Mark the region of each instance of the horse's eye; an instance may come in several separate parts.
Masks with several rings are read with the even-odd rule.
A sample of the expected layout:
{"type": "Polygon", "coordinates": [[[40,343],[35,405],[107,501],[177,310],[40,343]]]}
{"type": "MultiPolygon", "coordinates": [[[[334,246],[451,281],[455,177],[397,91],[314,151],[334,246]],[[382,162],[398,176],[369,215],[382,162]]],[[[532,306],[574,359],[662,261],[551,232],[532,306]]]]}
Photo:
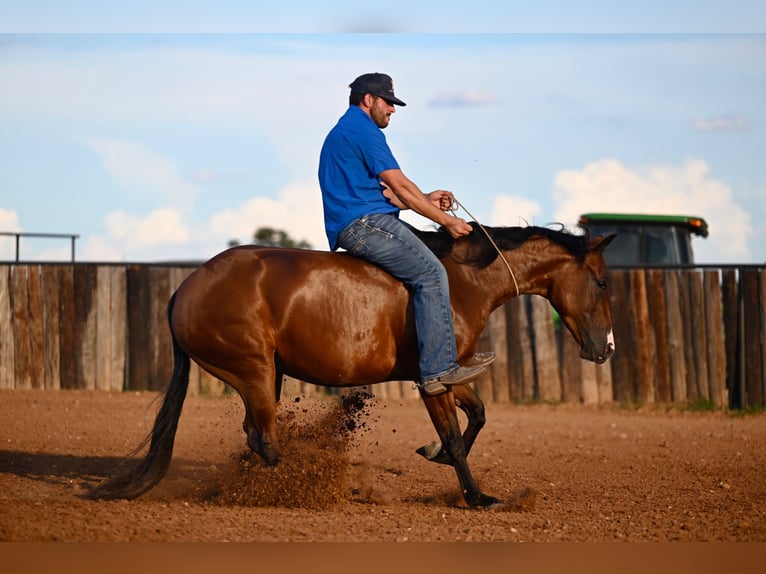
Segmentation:
{"type": "Polygon", "coordinates": [[[602,290],[607,288],[607,284],[606,280],[597,280],[596,283],[599,289],[603,289],[602,290]]]}

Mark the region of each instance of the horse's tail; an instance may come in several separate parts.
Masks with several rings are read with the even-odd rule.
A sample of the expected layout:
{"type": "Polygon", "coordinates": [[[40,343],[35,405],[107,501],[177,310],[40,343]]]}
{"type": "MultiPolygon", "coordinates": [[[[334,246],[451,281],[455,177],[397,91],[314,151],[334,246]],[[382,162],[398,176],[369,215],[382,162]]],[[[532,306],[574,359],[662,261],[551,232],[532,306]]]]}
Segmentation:
{"type": "Polygon", "coordinates": [[[188,387],[190,367],[190,357],[181,347],[177,341],[172,329],[172,314],[177,293],[174,293],[169,302],[167,311],[173,347],[174,363],[172,378],[165,392],[163,402],[156,418],[153,429],[136,449],[134,454],[140,451],[150,442],[149,450],[145,458],[129,472],[116,476],[96,487],[85,498],[98,499],[133,499],[148,491],[164,477],[169,467],[172,456],[175,435],[188,387]]]}

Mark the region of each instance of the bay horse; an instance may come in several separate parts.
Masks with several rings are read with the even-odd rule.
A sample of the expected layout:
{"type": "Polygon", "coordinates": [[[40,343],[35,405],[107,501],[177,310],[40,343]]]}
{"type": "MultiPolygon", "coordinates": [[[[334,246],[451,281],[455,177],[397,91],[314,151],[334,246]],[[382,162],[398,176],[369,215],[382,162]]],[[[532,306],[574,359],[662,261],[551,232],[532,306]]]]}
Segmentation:
{"type": "MultiPolygon", "coordinates": [[[[142,444],[150,443],[147,455],[130,471],[95,487],[86,497],[104,499],[137,498],[164,478],[171,461],[174,438],[188,386],[190,359],[237,391],[246,409],[243,426],[249,447],[270,464],[278,464],[281,454],[277,439],[276,414],[284,375],[329,388],[368,385],[394,380],[419,380],[417,346],[410,292],[402,284],[378,267],[348,254],[251,245],[234,247],[220,253],[189,275],[172,295],[167,310],[175,365],[153,428],[142,444]]],[[[518,294],[536,294],[548,298],[581,348],[580,357],[602,364],[615,351],[603,251],[615,236],[593,238],[543,227],[485,227],[486,235],[473,222],[474,232],[455,240],[443,229],[418,233],[440,259],[448,272],[459,362],[471,358],[491,311],[518,294]]],[[[454,466],[465,501],[471,507],[495,507],[502,501],[480,492],[466,459],[485,420],[484,405],[470,385],[459,385],[438,396],[421,396],[441,441],[417,450],[429,460],[454,466]],[[468,422],[462,435],[455,406],[466,412],[468,422]]]]}

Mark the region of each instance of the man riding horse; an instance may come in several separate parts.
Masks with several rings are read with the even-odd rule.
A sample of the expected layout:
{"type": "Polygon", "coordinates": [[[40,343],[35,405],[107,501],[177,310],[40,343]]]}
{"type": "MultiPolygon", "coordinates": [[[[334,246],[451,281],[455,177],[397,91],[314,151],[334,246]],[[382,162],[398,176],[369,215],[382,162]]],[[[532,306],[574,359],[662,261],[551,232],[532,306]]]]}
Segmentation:
{"type": "Polygon", "coordinates": [[[382,131],[389,123],[396,106],[406,106],[404,102],[395,96],[392,79],[387,74],[371,73],[357,77],[350,85],[349,108],[326,137],[321,151],[318,174],[323,199],[325,228],[330,247],[334,251],[340,247],[353,255],[378,265],[411,289],[419,353],[420,389],[427,397],[445,393],[448,386],[467,383],[477,378],[495,358],[493,353],[476,353],[462,366],[456,362],[457,352],[447,274],[442,264],[407,224],[399,219],[399,210],[410,209],[442,226],[454,239],[470,234],[473,229],[465,220],[447,213],[452,204],[452,193],[441,189],[426,194],[402,172],[387,143],[382,131]]]}

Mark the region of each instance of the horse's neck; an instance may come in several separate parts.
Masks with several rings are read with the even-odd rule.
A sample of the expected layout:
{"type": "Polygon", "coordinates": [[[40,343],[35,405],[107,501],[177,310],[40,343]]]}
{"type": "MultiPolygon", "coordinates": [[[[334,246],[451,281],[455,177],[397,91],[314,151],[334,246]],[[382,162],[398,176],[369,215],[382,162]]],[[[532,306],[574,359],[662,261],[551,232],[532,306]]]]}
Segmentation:
{"type": "Polygon", "coordinates": [[[543,237],[536,237],[528,240],[517,249],[504,252],[505,260],[508,264],[507,268],[500,256],[492,265],[508,273],[509,266],[518,287],[518,293],[514,292],[512,296],[519,294],[533,294],[547,297],[555,270],[570,258],[561,247],[543,237]]]}
{"type": "Polygon", "coordinates": [[[464,266],[455,274],[463,280],[462,290],[471,291],[473,303],[482,302],[482,307],[490,312],[517,295],[532,294],[547,296],[554,270],[568,258],[561,248],[545,238],[532,238],[516,249],[506,251],[485,269],[468,268],[464,266]]]}
{"type": "Polygon", "coordinates": [[[501,305],[518,295],[535,294],[547,297],[554,271],[566,258],[561,248],[542,238],[529,240],[516,249],[505,252],[486,268],[480,269],[457,263],[460,253],[454,259],[448,258],[445,262],[450,278],[456,333],[472,348],[477,342],[480,334],[486,326],[490,314],[501,305]]]}

